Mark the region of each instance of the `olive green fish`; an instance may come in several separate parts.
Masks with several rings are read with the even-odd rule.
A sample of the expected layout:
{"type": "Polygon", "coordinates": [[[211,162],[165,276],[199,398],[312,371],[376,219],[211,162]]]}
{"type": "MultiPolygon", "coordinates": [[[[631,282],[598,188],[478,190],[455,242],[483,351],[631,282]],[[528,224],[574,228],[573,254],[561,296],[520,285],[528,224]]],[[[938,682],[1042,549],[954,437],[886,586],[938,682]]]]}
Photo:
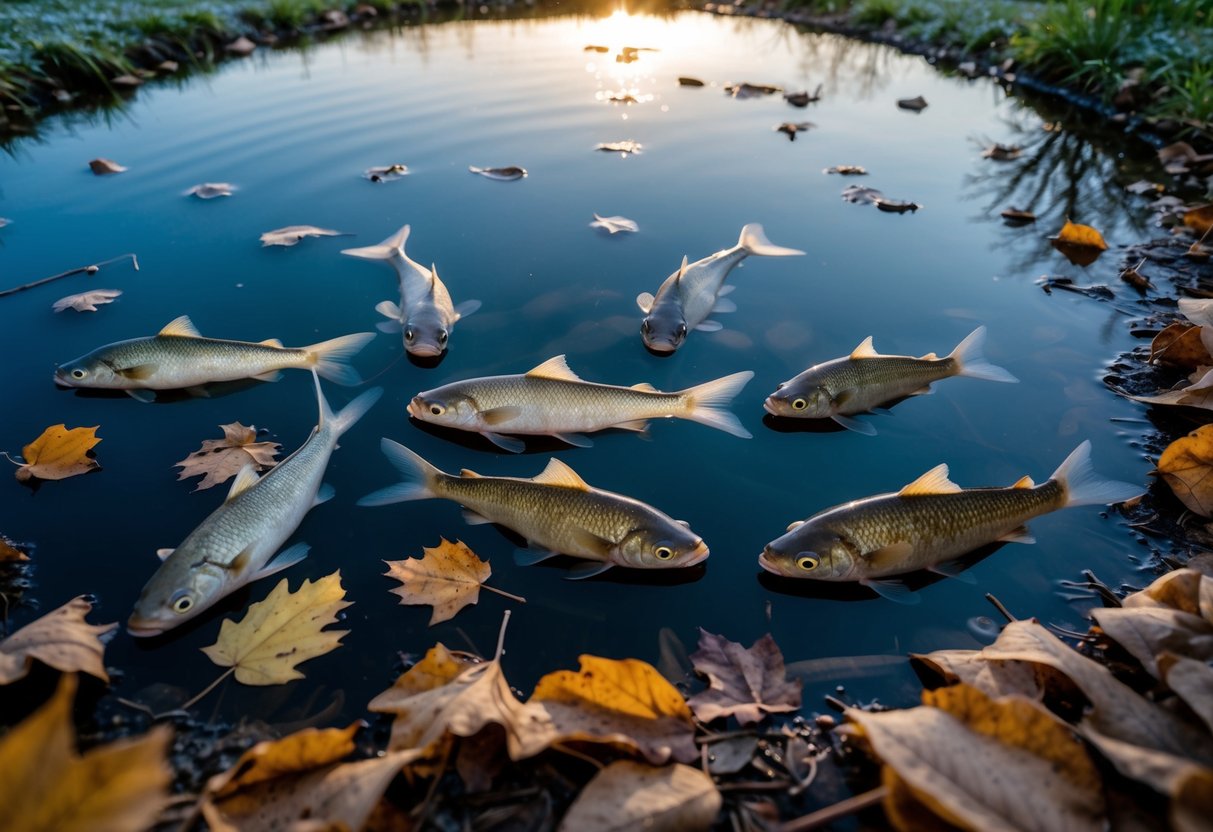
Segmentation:
{"type": "Polygon", "coordinates": [[[321,377],[342,385],[352,386],[361,383],[360,375],[347,362],[374,338],[374,333],[356,333],[302,348],[286,348],[276,338],[256,343],[203,337],[187,316],[181,316],[167,325],[154,336],[121,341],[102,347],[62,365],[55,372],[54,381],[63,387],[122,390],[140,401],[153,401],[157,390],[199,388],[209,383],[247,379],[277,381],[283,369],[315,370],[321,377]]]}
{"type": "Polygon", "coordinates": [[[451,500],[465,506],[465,520],[471,524],[498,523],[527,538],[532,549],[517,554],[516,561],[526,566],[561,553],[593,561],[572,570],[569,577],[584,578],[604,572],[614,565],[645,569],[679,568],[696,565],[708,557],[709,549],[685,524],[638,500],[588,486],[571,468],[554,458],[535,478],[487,477],[464,469],[459,477],[440,471],[408,448],[384,437],[381,448],[405,480],[361,498],[358,505],[379,506],[403,501],[439,498],[451,500]]]}
{"type": "Polygon", "coordinates": [[[919,600],[900,582],[889,578],[922,569],[950,576],[961,574],[955,558],[995,541],[1035,543],[1025,525],[1032,518],[1071,506],[1122,502],[1144,491],[1140,486],[1101,478],[1090,465],[1090,441],[1082,442],[1043,485],[1036,485],[1026,476],[1010,487],[962,489],[949,480],[947,465],[939,465],[894,494],[877,495],[832,508],[790,525],[786,534],[767,544],[758,561],[765,570],[785,577],[858,582],[891,599],[910,604],[919,600]]]}
{"type": "Polygon", "coordinates": [[[987,362],[982,353],[987,329],[983,326],[974,330],[947,357],[939,358],[933,353],[917,358],[906,356],[881,355],[875,351],[870,335],[848,356],[813,366],[778,387],[766,400],[763,407],[774,416],[812,419],[829,418],[848,429],[873,436],[877,431],[869,423],[850,418],[855,414],[874,410],[887,403],[906,396],[929,393],[932,382],[954,376],[965,376],[995,381],[1013,383],[1019,381],[1004,369],[987,362]]]}
{"type": "Polygon", "coordinates": [[[483,377],[453,383],[416,395],[407,407],[409,414],[420,421],[478,433],[508,451],[522,452],[524,442],[501,434],[551,435],[577,447],[591,447],[593,442],[580,434],[615,427],[643,432],[649,419],[675,417],[699,422],[743,438],[751,436],[733,414],[724,409],[754,375],[750,371],[741,372],[678,392],[660,392],[647,382],[628,387],[583,381],[569,368],[563,355],[555,356],[524,374],[483,377]]]}

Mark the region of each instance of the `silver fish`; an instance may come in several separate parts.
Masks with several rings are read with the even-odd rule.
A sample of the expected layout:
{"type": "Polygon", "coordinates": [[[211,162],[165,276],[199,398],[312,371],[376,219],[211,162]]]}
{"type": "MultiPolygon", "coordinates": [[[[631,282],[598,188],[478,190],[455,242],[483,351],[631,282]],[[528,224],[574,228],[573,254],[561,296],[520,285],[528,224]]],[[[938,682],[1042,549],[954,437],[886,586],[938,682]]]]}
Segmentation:
{"type": "Polygon", "coordinates": [[[646,292],[637,296],[637,304],[646,315],[641,328],[642,337],[648,349],[661,353],[672,353],[682,344],[690,330],[717,331],[723,327],[717,322],[707,320],[710,314],[736,311],[735,303],[723,297],[732,287],[722,288],[725,280],[733,268],[750,255],[775,256],[803,255],[804,251],[772,245],[766,237],[761,224],[747,224],[742,230],[736,246],[715,253],[692,264],[684,257],[681,267],[664,281],[655,296],[646,292]]]}
{"type": "Polygon", "coordinates": [[[480,309],[480,300],[470,300],[455,306],[445,285],[439,278],[435,267],[426,268],[408,257],[404,248],[411,229],[406,225],[379,245],[342,250],[342,254],[365,259],[387,261],[397,273],[401,299],[399,305],[390,301],[382,301],[374,308],[390,320],[376,325],[381,331],[394,333],[402,332],[404,347],[411,355],[422,358],[439,357],[447,348],[450,334],[456,322],[480,309]]]}
{"type": "Polygon", "coordinates": [[[635,568],[673,568],[694,566],[708,557],[709,551],[702,539],[681,522],[638,500],[590,487],[570,467],[553,458],[543,472],[534,478],[486,477],[464,469],[459,477],[440,471],[408,448],[384,437],[380,446],[405,481],[359,499],[358,505],[379,506],[404,501],[436,498],[449,499],[466,507],[465,518],[470,524],[499,523],[525,537],[533,547],[515,558],[525,566],[562,553],[593,561],[572,571],[569,577],[586,578],[618,565],[635,568]]]}
{"type": "Polygon", "coordinates": [[[157,335],[117,342],[98,349],[57,367],[54,381],[63,387],[121,390],[142,401],[153,401],[155,390],[196,388],[206,384],[250,378],[265,381],[277,381],[283,369],[314,369],[320,376],[340,384],[353,386],[361,382],[360,376],[347,362],[375,337],[374,333],[357,333],[301,348],[285,348],[277,338],[256,343],[203,337],[186,315],[169,322],[157,335]]]}
{"type": "Polygon", "coordinates": [[[983,354],[986,329],[982,325],[968,335],[950,354],[940,359],[932,352],[920,358],[877,354],[870,335],[848,356],[813,366],[780,385],[763,403],[769,414],[783,417],[813,419],[829,418],[850,430],[874,436],[876,429],[868,423],[853,419],[853,415],[874,410],[887,403],[908,396],[929,393],[932,382],[955,376],[963,376],[1015,384],[1018,380],[1004,369],[987,362],[983,354]]]}
{"type": "Polygon", "coordinates": [[[475,174],[481,175],[487,178],[499,181],[512,181],[527,177],[528,173],[524,168],[518,166],[496,167],[484,168],[473,166],[469,166],[469,171],[475,174]]]}
{"type": "Polygon", "coordinates": [[[1035,543],[1025,524],[1031,519],[1069,506],[1119,503],[1143,492],[1140,486],[1104,479],[1094,471],[1090,461],[1090,441],[1085,441],[1074,450],[1045,483],[1038,486],[1027,476],[1009,487],[962,489],[949,480],[947,465],[939,465],[897,492],[853,501],[791,524],[786,533],[766,546],[758,561],[765,570],[784,577],[858,582],[891,599],[907,604],[919,600],[894,576],[923,569],[954,577],[962,574],[955,558],[995,541],[1035,543]]]}
{"type": "Polygon", "coordinates": [[[327,464],[340,436],[350,429],[382,395],[381,387],[364,392],[339,413],[333,414],[315,379],[320,412],[319,422],[304,445],[260,478],[251,464],[240,470],[224,503],[203,521],[177,548],[158,552],[163,562],[144,588],[127,623],[128,632],[136,636],[159,635],[191,619],[246,584],[274,574],[302,560],[310,547],[300,542],[271,557],[294,532],[311,508],[332,498],[333,487],[321,484],[327,464]]]}
{"type": "Polygon", "coordinates": [[[580,434],[616,427],[643,432],[649,419],[674,417],[697,421],[746,439],[751,436],[733,414],[724,409],[754,375],[748,370],[678,392],[664,393],[646,383],[625,387],[584,381],[569,368],[562,354],[543,363],[524,374],[485,377],[456,382],[416,395],[407,407],[409,414],[418,420],[478,433],[508,451],[522,452],[523,442],[501,434],[552,435],[578,447],[590,447],[594,443],[580,434]]]}

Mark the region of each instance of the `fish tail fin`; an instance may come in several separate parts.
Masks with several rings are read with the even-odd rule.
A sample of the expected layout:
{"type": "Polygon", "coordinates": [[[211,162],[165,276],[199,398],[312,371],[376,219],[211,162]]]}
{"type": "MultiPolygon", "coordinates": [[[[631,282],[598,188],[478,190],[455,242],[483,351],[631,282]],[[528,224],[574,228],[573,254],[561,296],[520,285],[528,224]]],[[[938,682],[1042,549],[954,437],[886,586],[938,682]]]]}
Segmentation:
{"type": "Polygon", "coordinates": [[[1017,383],[1018,379],[1006,370],[988,362],[983,353],[986,334],[986,326],[979,326],[961,341],[948,356],[956,362],[957,368],[956,375],[1009,383],[1017,383]]]}
{"type": "Polygon", "coordinates": [[[358,500],[357,504],[363,506],[379,506],[406,501],[427,499],[439,496],[433,486],[443,473],[414,452],[402,445],[384,437],[381,442],[381,449],[401,475],[403,481],[371,493],[358,500]]]}
{"type": "Polygon", "coordinates": [[[354,386],[361,383],[361,375],[347,362],[375,338],[375,333],[356,333],[312,345],[304,348],[312,365],[318,374],[325,379],[344,386],[354,386]]]}
{"type": "Polygon", "coordinates": [[[764,256],[783,256],[804,255],[805,251],[773,245],[766,236],[762,224],[753,223],[743,226],[738,243],[748,254],[764,256]]]}
{"type": "Polygon", "coordinates": [[[364,259],[379,260],[391,260],[395,255],[405,256],[404,246],[409,236],[411,229],[410,225],[405,225],[394,234],[378,245],[356,248],[344,249],[341,253],[347,255],[364,259]]]}
{"type": "Polygon", "coordinates": [[[1065,492],[1065,507],[1071,506],[1120,503],[1142,493],[1146,490],[1138,485],[1106,479],[1095,471],[1090,461],[1091,443],[1086,439],[1067,457],[1049,479],[1059,483],[1065,492]]]}
{"type": "Polygon", "coordinates": [[[326,400],[320,392],[319,383],[317,379],[317,388],[321,409],[321,416],[322,424],[327,422],[334,433],[338,437],[345,433],[364,416],[381,397],[384,391],[382,387],[373,388],[364,392],[350,402],[341,410],[335,414],[331,410],[326,400]]]}
{"type": "Polygon", "coordinates": [[[682,395],[687,407],[684,417],[742,438],[753,437],[742,425],[736,415],[727,409],[732,400],[745,386],[754,375],[753,371],[743,371],[701,384],[683,391],[682,395]]]}

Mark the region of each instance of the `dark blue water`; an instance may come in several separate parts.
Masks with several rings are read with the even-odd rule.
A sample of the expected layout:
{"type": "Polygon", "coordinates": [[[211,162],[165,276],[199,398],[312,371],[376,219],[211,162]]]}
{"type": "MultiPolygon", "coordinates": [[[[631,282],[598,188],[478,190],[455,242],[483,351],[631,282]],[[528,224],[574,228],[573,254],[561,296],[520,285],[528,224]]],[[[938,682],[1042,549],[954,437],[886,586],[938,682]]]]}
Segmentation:
{"type": "MultiPolygon", "coordinates": [[[[456,327],[449,356],[435,369],[409,364],[397,336],[382,336],[355,361],[387,395],[341,443],[327,474],[338,497],[310,513],[294,539],[312,544],[312,556],[287,573],[292,585],[340,570],[351,601],[345,647],[301,666],[308,678],[279,691],[225,685],[219,715],[290,719],[337,702],[351,716],[391,681],[400,653],[420,654],[435,642],[491,653],[506,601],[489,593],[450,623],[427,629],[428,608],[399,607],[381,561],[418,556],[442,536],[462,539],[494,566],[493,584],[529,599],[512,617],[505,662],[508,679],[526,691],[542,672],[576,666],[578,653],[657,660],[662,627],[693,651],[698,626],[747,643],[770,630],[791,662],[977,645],[968,621],[995,614],[982,595],[991,591],[1017,614],[1080,628],[1085,604],[1062,601],[1055,583],[1090,567],[1108,582],[1141,582],[1135,541],[1091,507],[1034,520],[1038,546],[1007,546],[972,567],[976,583],[935,581],[913,608],[838,586],[770,582],[755,557],[790,522],[842,501],[896,489],[945,460],[959,485],[1007,485],[1025,474],[1044,479],[1077,443],[1091,438],[1101,472],[1138,483],[1148,467],[1129,443],[1139,408],[1108,393],[1097,380],[1102,363],[1130,344],[1114,306],[1063,293],[1044,294],[1032,282],[1042,273],[1105,281],[1115,274],[1115,250],[1083,274],[1047,246],[1065,215],[1099,226],[1113,245],[1139,239],[1135,216],[1114,198],[1124,160],[1044,121],[991,83],[944,77],[920,59],[768,22],[683,15],[460,23],[353,35],[303,52],[259,53],[176,89],[147,89],[109,123],[52,122],[0,164],[0,277],[7,286],[133,250],[143,270],[114,267],[0,301],[6,362],[0,445],[15,453],[49,424],[100,425],[102,472],[30,490],[0,477],[0,532],[37,543],[33,595],[46,611],[83,592],[98,595],[97,621],[125,620],[162,547],[173,547],[223,499],[226,487],[193,494],[171,466],[232,420],[270,429],[288,453],[305,440],[316,419],[310,378],[302,372],[228,396],[155,405],[57,390],[50,380],[55,364],[117,339],[151,334],[176,316],[189,313],[204,335],[299,345],[374,327],[376,302],[397,296],[388,268],[339,255],[341,247],[373,244],[410,222],[409,254],[437,266],[457,302],[478,297],[484,308],[456,327]],[[518,568],[511,557],[515,544],[492,526],[468,527],[446,501],[358,509],[355,499],[396,479],[377,446],[384,435],[405,443],[444,469],[530,477],[545,465],[547,453],[514,456],[417,428],[403,411],[412,394],[458,378],[525,370],[560,352],[585,379],[677,389],[744,368],[757,373],[734,407],[755,438],[747,442],[685,421],[654,424],[651,442],[622,431],[597,434],[595,448],[557,452],[592,485],[634,496],[692,524],[713,550],[705,569],[564,581],[561,565],[518,568]],[[762,398],[811,363],[846,354],[868,334],[884,353],[947,352],[979,323],[989,326],[988,357],[1024,380],[1016,386],[955,379],[875,420],[880,434],[776,431],[763,424],[762,398]],[[733,274],[739,311],[665,361],[642,349],[635,295],[655,289],[679,263],[733,245],[744,223],[761,222],[774,243],[806,249],[806,258],[752,258],[733,274]],[[720,87],[741,80],[823,90],[822,103],[796,110],[777,97],[734,101],[720,87]],[[840,201],[840,189],[856,181],[925,207],[903,217],[840,201]],[[289,224],[317,224],[357,235],[262,250],[260,233],[289,224]],[[95,314],[51,314],[52,300],[90,287],[122,288],[124,296],[95,314]],[[1026,163],[999,164],[979,157],[985,139],[1028,144],[1026,163]],[[660,47],[629,66],[581,49],[587,43],[660,47]],[[587,227],[593,212],[635,218],[641,233],[608,237],[587,227]],[[528,179],[502,184],[468,174],[468,164],[526,166],[528,179]],[[365,168],[398,162],[413,170],[404,181],[375,185],[359,177],[365,168]],[[996,215],[1013,202],[1043,214],[1038,225],[1008,230],[996,215]],[[203,202],[181,195],[191,184],[235,182],[235,196],[203,202]],[[101,155],[130,166],[122,176],[93,178],[84,163],[101,155]],[[639,140],[637,157],[594,152],[598,141],[639,140]],[[782,120],[817,123],[793,143],[771,129],[782,120]],[[864,164],[865,180],[822,175],[825,166],[864,164]],[[921,115],[898,110],[895,99],[923,94],[931,105],[921,115]],[[637,96],[634,106],[603,100],[613,90],[637,96]],[[706,88],[679,88],[679,74],[708,80],[706,88]]],[[[221,621],[267,595],[277,577],[237,594],[179,634],[148,643],[117,634],[106,660],[126,672],[117,692],[135,700],[159,683],[193,694],[219,672],[197,649],[214,641],[221,621]]],[[[856,695],[908,703],[918,695],[908,670],[890,669],[868,677],[811,675],[806,703],[842,682],[856,695]]],[[[326,385],[335,407],[355,392],[326,385]]]]}

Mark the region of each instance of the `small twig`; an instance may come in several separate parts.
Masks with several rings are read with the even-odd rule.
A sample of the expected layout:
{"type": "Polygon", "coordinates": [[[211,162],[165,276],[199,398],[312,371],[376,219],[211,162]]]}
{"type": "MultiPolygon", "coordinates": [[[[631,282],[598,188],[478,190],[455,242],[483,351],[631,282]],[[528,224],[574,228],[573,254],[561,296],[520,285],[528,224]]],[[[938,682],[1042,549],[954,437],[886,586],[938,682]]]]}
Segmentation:
{"type": "Polygon", "coordinates": [[[519,603],[523,604],[527,603],[525,598],[491,586],[482,583],[481,588],[491,591],[500,595],[511,599],[519,603]]]}
{"type": "Polygon", "coordinates": [[[847,703],[831,695],[826,695],[823,700],[831,707],[839,712],[843,712],[850,707],[847,703]]]}
{"type": "Polygon", "coordinates": [[[504,640],[507,626],[512,612],[508,609],[504,611],[503,619],[500,630],[495,654],[493,661],[499,661],[504,652],[504,640]]]}
{"type": "Polygon", "coordinates": [[[156,716],[155,712],[149,707],[141,703],[136,702],[120,697],[116,697],[117,702],[127,707],[145,714],[154,720],[156,716]]]}
{"type": "Polygon", "coordinates": [[[798,795],[808,789],[816,778],[818,771],[818,757],[813,756],[809,758],[809,769],[804,778],[801,778],[789,791],[789,795],[794,796],[798,795]]]}
{"type": "Polygon", "coordinates": [[[202,691],[182,705],[180,710],[187,711],[194,705],[214,689],[237,669],[233,666],[223,673],[202,691]]]}
{"type": "Polygon", "coordinates": [[[53,281],[81,273],[95,274],[104,266],[129,257],[135,270],[139,270],[136,254],[131,253],[122,255],[91,265],[76,268],[5,290],[0,290],[0,297],[11,295],[40,286],[53,281]]]}
{"type": "Polygon", "coordinates": [[[887,794],[887,787],[882,786],[788,822],[779,827],[779,832],[805,832],[831,823],[839,819],[863,810],[880,803],[887,794]]]}
{"type": "Polygon", "coordinates": [[[558,742],[550,744],[550,748],[557,751],[579,759],[591,765],[601,772],[605,767],[603,763],[585,754],[558,742]]]}
{"type": "Polygon", "coordinates": [[[439,768],[427,792],[423,802],[420,806],[416,818],[416,828],[423,828],[433,803],[440,782],[445,774],[453,748],[455,742],[448,742],[439,768]]]}
{"type": "Polygon", "coordinates": [[[986,593],[984,598],[989,602],[1006,618],[1008,622],[1014,622],[1018,620],[1014,615],[1009,612],[1005,605],[991,593],[986,593]]]}
{"type": "Polygon", "coordinates": [[[708,743],[704,743],[700,745],[700,759],[701,767],[705,775],[711,777],[709,762],[708,743]]]}
{"type": "Polygon", "coordinates": [[[794,782],[787,780],[776,780],[772,781],[747,781],[719,784],[717,788],[720,792],[735,791],[782,791],[788,789],[794,782]]]}

